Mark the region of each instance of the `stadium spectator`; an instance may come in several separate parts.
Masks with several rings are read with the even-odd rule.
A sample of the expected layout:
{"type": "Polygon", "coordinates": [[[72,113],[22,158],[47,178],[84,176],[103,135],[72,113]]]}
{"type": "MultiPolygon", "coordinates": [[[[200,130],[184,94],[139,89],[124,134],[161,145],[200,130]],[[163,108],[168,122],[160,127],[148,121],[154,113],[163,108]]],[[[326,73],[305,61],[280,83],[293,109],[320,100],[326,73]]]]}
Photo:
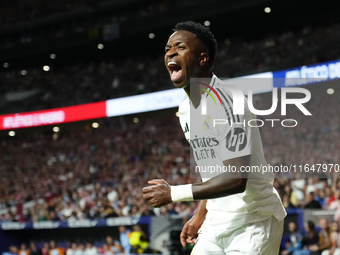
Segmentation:
{"type": "Polygon", "coordinates": [[[155,214],[154,212],[147,203],[145,203],[141,205],[140,210],[140,215],[143,216],[154,216],[155,214]]]}
{"type": "Polygon", "coordinates": [[[328,208],[332,202],[336,200],[335,194],[334,193],[330,187],[326,187],[325,190],[326,194],[326,198],[325,198],[327,206],[328,208]]]}
{"type": "Polygon", "coordinates": [[[30,245],[30,255],[42,255],[42,252],[40,248],[38,248],[35,242],[31,242],[30,245]]]}
{"type": "Polygon", "coordinates": [[[317,246],[316,244],[311,246],[310,249],[312,251],[317,254],[321,254],[322,251],[329,249],[332,247],[332,240],[331,238],[332,234],[332,230],[329,226],[328,220],[324,218],[322,218],[319,223],[320,223],[321,230],[319,236],[319,243],[317,246]]]}
{"type": "Polygon", "coordinates": [[[13,245],[9,247],[10,251],[11,254],[14,255],[19,255],[19,251],[17,246],[13,245]]]}
{"type": "Polygon", "coordinates": [[[340,255],[340,239],[339,228],[339,224],[337,221],[333,221],[331,227],[332,231],[331,236],[332,246],[330,249],[326,250],[323,251],[321,255],[340,255]]]}
{"type": "Polygon", "coordinates": [[[77,212],[74,211],[70,214],[72,215],[67,218],[63,215],[62,216],[64,220],[71,221],[75,221],[80,219],[77,217],[77,212]]]}
{"type": "Polygon", "coordinates": [[[131,253],[142,253],[148,248],[149,244],[149,239],[147,235],[143,232],[139,225],[135,225],[133,226],[133,230],[130,234],[129,241],[131,245],[131,253]]]}
{"type": "Polygon", "coordinates": [[[169,214],[172,215],[170,214],[176,215],[179,213],[175,210],[175,206],[172,202],[171,204],[166,205],[166,207],[168,214],[169,214]]]}
{"type": "Polygon", "coordinates": [[[67,219],[72,216],[72,214],[74,211],[74,205],[72,205],[72,201],[69,199],[66,203],[65,207],[63,208],[61,212],[60,212],[62,216],[63,216],[67,219]]]}
{"type": "Polygon", "coordinates": [[[108,255],[113,255],[114,253],[113,251],[109,249],[109,246],[105,243],[104,243],[101,250],[101,254],[108,255]]]}
{"type": "Polygon", "coordinates": [[[19,254],[20,255],[30,255],[30,251],[27,247],[25,243],[22,243],[20,247],[19,254]]]}
{"type": "Polygon", "coordinates": [[[125,228],[127,227],[124,226],[119,226],[120,238],[120,242],[122,247],[123,247],[125,254],[130,254],[131,246],[130,241],[129,243],[129,238],[131,231],[125,228]]]}
{"type": "Polygon", "coordinates": [[[92,241],[88,241],[87,244],[85,252],[86,255],[97,255],[98,253],[98,251],[96,247],[94,246],[92,241]]]}
{"type": "Polygon", "coordinates": [[[288,196],[290,195],[285,194],[284,196],[283,194],[282,200],[283,206],[284,204],[285,209],[291,209],[295,208],[295,207],[291,201],[290,197],[288,196]]]}
{"type": "Polygon", "coordinates": [[[81,242],[78,246],[77,251],[76,249],[75,255],[86,255],[86,248],[84,244],[82,243],[81,242]]]}
{"type": "Polygon", "coordinates": [[[98,210],[98,214],[99,212],[98,218],[104,218],[117,217],[118,215],[111,206],[107,205],[108,206],[100,206],[98,210]]]}
{"type": "Polygon", "coordinates": [[[68,250],[67,248],[66,255],[76,255],[77,249],[78,251],[78,246],[76,242],[72,242],[70,245],[70,247],[68,250]]]}
{"type": "Polygon", "coordinates": [[[305,188],[305,193],[308,194],[312,192],[315,193],[316,190],[323,190],[324,186],[323,188],[323,184],[324,183],[320,182],[319,178],[308,178],[307,183],[306,190],[305,188]]]}
{"type": "Polygon", "coordinates": [[[295,193],[292,189],[290,185],[290,183],[288,183],[284,185],[284,191],[286,195],[287,195],[292,206],[290,207],[294,208],[299,206],[299,200],[297,198],[295,193]]]}
{"type": "Polygon", "coordinates": [[[47,220],[52,221],[58,221],[61,219],[57,216],[56,211],[52,210],[51,210],[48,215],[47,220]]]}
{"type": "Polygon", "coordinates": [[[50,244],[50,246],[49,255],[64,255],[64,252],[62,248],[58,247],[57,246],[56,242],[53,240],[51,240],[49,244],[50,244]]]}
{"type": "Polygon", "coordinates": [[[297,250],[293,252],[293,255],[317,255],[318,253],[318,251],[313,251],[313,250],[318,243],[319,242],[319,238],[314,222],[310,221],[308,221],[308,222],[304,224],[306,232],[306,236],[302,239],[303,249],[297,250]]]}
{"type": "Polygon", "coordinates": [[[303,237],[298,228],[295,222],[289,222],[288,227],[289,225],[290,236],[290,240],[287,244],[286,242],[286,250],[282,251],[281,255],[292,255],[294,251],[301,250],[302,248],[302,239],[303,237]]]}
{"type": "Polygon", "coordinates": [[[125,199],[121,199],[120,201],[119,208],[118,210],[120,215],[123,216],[128,216],[130,209],[130,207],[127,203],[126,205],[125,199]]]}
{"type": "Polygon", "coordinates": [[[118,195],[117,191],[111,186],[109,184],[106,189],[107,191],[107,198],[111,203],[115,202],[116,199],[118,195]]]}
{"type": "Polygon", "coordinates": [[[138,218],[142,215],[141,214],[139,211],[137,206],[136,205],[132,205],[132,207],[129,213],[129,216],[133,217],[138,218]]]}
{"type": "Polygon", "coordinates": [[[322,208],[323,209],[327,209],[326,196],[326,194],[324,190],[318,190],[318,192],[317,192],[315,200],[319,202],[322,208]]]}
{"type": "Polygon", "coordinates": [[[295,180],[292,180],[291,185],[291,187],[295,194],[298,200],[301,202],[304,200],[305,186],[305,180],[300,178],[298,175],[296,179],[295,177],[295,180]]]}
{"type": "Polygon", "coordinates": [[[336,199],[337,200],[332,201],[328,207],[329,210],[335,210],[334,219],[335,221],[339,221],[340,219],[340,191],[338,190],[336,190],[334,194],[336,199]]]}
{"type": "Polygon", "coordinates": [[[321,209],[321,207],[320,203],[315,200],[314,198],[314,194],[315,193],[311,192],[305,195],[305,203],[306,203],[304,207],[304,209],[321,209]]]}
{"type": "Polygon", "coordinates": [[[123,248],[122,247],[118,241],[113,239],[111,236],[107,236],[106,239],[106,244],[108,245],[108,249],[113,253],[118,253],[123,252],[123,248]]]}
{"type": "Polygon", "coordinates": [[[184,217],[188,217],[190,213],[190,207],[189,209],[188,203],[184,202],[181,202],[178,208],[178,216],[182,218],[184,217]]]}
{"type": "Polygon", "coordinates": [[[45,242],[43,248],[41,250],[43,255],[50,255],[50,244],[47,242],[45,242]]]}

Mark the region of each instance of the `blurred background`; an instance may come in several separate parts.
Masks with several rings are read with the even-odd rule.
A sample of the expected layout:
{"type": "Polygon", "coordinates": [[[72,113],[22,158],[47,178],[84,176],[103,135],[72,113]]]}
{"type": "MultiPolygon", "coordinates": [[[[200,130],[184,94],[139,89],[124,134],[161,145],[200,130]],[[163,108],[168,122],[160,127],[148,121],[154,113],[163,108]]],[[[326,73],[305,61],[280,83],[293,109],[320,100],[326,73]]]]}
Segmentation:
{"type": "MultiPolygon", "coordinates": [[[[142,199],[141,189],[152,178],[162,178],[175,185],[198,181],[190,173],[190,148],[179,125],[176,107],[184,92],[174,89],[164,66],[164,47],[176,23],[188,20],[199,22],[210,28],[219,43],[214,72],[218,77],[232,78],[258,74],[269,79],[276,88],[275,78],[301,78],[291,74],[306,66],[310,67],[312,81],[301,84],[311,91],[312,98],[306,107],[314,116],[309,118],[304,116],[296,109],[289,110],[287,118],[296,119],[299,123],[295,129],[266,125],[260,128],[266,159],[271,165],[310,164],[340,164],[339,78],[340,74],[340,1],[226,0],[65,0],[54,1],[32,0],[1,0],[0,19],[0,253],[7,255],[46,255],[147,254],[190,254],[192,246],[180,247],[179,234],[184,224],[196,210],[197,202],[177,202],[155,210],[142,199]]],[[[294,176],[280,175],[274,183],[288,212],[281,248],[283,255],[306,249],[306,253],[314,243],[322,250],[337,249],[338,243],[333,237],[339,230],[337,225],[340,213],[340,183],[334,174],[324,174],[313,177],[303,174],[294,176]]],[[[269,90],[256,95],[255,106],[267,110],[272,95],[269,90]]],[[[278,119],[279,110],[271,116],[278,119]]],[[[338,172],[339,168],[334,167],[332,173],[338,172]]]]}

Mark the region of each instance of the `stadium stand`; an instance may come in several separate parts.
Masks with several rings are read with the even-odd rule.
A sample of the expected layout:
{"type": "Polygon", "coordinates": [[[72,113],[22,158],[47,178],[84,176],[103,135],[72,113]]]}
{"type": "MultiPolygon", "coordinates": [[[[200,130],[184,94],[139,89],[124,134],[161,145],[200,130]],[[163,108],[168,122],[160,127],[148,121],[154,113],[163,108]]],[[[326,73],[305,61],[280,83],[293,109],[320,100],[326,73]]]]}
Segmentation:
{"type": "MultiPolygon", "coordinates": [[[[41,90],[39,96],[22,104],[18,110],[18,103],[14,106],[6,105],[0,109],[0,113],[7,113],[38,110],[99,101],[136,94],[140,94],[172,88],[163,65],[163,57],[161,53],[156,59],[144,56],[129,58],[113,58],[98,62],[67,64],[46,72],[40,67],[26,69],[23,76],[21,69],[3,69],[0,73],[1,93],[16,92],[37,89],[41,90]]],[[[278,36],[271,35],[261,40],[247,42],[238,38],[230,39],[219,43],[219,49],[217,57],[215,73],[221,77],[236,77],[261,72],[278,70],[303,65],[307,65],[340,58],[340,48],[337,43],[340,37],[340,22],[329,26],[312,28],[307,26],[299,33],[295,34],[291,30],[278,36]]]]}
{"type": "MultiPolygon", "coordinates": [[[[141,118],[134,122],[132,115],[98,120],[99,128],[93,130],[88,122],[85,127],[62,128],[60,133],[43,132],[39,129],[34,129],[21,136],[1,138],[0,146],[0,223],[57,222],[104,219],[123,217],[157,216],[166,218],[174,214],[185,222],[196,210],[197,202],[176,202],[158,209],[150,207],[142,198],[141,189],[150,179],[161,178],[172,184],[185,184],[194,180],[190,173],[190,149],[176,118],[173,113],[151,118],[141,118]]],[[[163,66],[163,52],[152,56],[139,55],[131,57],[111,56],[100,57],[96,59],[66,61],[61,64],[50,64],[50,71],[44,71],[36,62],[26,68],[4,63],[0,72],[0,98],[7,94],[31,91],[36,96],[16,103],[0,101],[0,114],[47,109],[93,102],[132,95],[165,90],[173,87],[163,66]]],[[[0,12],[0,27],[6,32],[0,32],[0,50],[23,48],[27,45],[67,37],[75,33],[85,33],[108,24],[161,14],[165,11],[194,5],[198,2],[212,4],[217,0],[147,1],[130,0],[132,8],[122,1],[87,0],[51,1],[32,0],[24,2],[15,0],[4,2],[0,12]],[[62,20],[56,21],[48,29],[36,27],[29,33],[20,29],[28,24],[69,15],[73,17],[77,11],[85,11],[97,13],[89,19],[62,20]],[[118,4],[114,12],[104,12],[96,11],[110,4],[118,4]]],[[[215,73],[220,77],[235,77],[340,59],[340,21],[328,21],[320,25],[306,25],[298,31],[294,29],[276,32],[256,39],[229,37],[219,42],[215,73]]],[[[297,119],[299,123],[296,129],[291,130],[278,126],[274,129],[268,124],[260,128],[265,156],[269,164],[276,166],[294,164],[332,164],[340,162],[340,122],[337,108],[339,97],[325,93],[325,87],[312,86],[313,97],[306,107],[317,117],[305,118],[298,109],[291,109],[289,118],[297,119]]],[[[312,209],[331,213],[335,221],[340,222],[340,180],[329,173],[311,177],[304,173],[295,176],[279,175],[274,182],[286,209],[305,212],[312,209]]],[[[11,244],[3,255],[56,255],[86,255],[127,253],[127,240],[134,229],[137,237],[146,236],[138,227],[133,226],[124,230],[121,235],[94,242],[90,240],[58,240],[46,239],[35,248],[35,244],[25,243],[20,247],[11,244]]],[[[319,219],[313,218],[302,227],[287,221],[286,234],[282,242],[283,255],[320,242],[325,245],[325,230],[332,238],[339,228],[330,222],[319,224],[319,219]],[[294,236],[302,240],[300,244],[294,242],[294,236]]],[[[256,107],[267,108],[271,98],[266,95],[255,95],[256,107]]],[[[268,118],[281,119],[277,111],[268,118]]]]}

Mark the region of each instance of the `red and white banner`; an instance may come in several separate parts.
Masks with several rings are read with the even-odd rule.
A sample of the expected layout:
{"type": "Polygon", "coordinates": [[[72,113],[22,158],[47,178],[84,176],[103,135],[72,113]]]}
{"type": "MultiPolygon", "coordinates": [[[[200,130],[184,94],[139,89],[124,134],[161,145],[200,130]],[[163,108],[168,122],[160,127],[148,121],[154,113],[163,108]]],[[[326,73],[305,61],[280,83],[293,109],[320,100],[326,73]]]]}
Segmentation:
{"type": "Polygon", "coordinates": [[[39,126],[56,124],[79,121],[83,120],[106,117],[106,100],[101,102],[93,103],[74,106],[51,109],[52,110],[46,110],[22,113],[5,115],[0,115],[0,130],[1,130],[32,127],[39,126]]]}
{"type": "Polygon", "coordinates": [[[114,99],[93,103],[74,106],[51,109],[38,111],[4,115],[0,115],[0,130],[5,130],[57,124],[98,118],[109,117],[131,114],[163,109],[174,107],[178,107],[185,94],[184,90],[176,89],[169,90],[128,97],[114,99]]]}

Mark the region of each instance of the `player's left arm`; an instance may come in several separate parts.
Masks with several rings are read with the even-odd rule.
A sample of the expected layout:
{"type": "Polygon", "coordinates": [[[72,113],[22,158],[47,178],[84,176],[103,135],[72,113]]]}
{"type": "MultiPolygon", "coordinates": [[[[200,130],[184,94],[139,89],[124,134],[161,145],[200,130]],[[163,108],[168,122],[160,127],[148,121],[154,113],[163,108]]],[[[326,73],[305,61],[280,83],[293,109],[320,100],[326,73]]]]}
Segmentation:
{"type": "Polygon", "coordinates": [[[223,162],[224,166],[228,167],[231,166],[235,166],[236,172],[226,172],[212,178],[205,182],[197,183],[193,184],[192,188],[194,200],[210,199],[222,197],[244,192],[246,188],[248,173],[239,171],[242,166],[248,166],[250,163],[251,155],[248,155],[237,158],[230,159],[223,162]]]}
{"type": "MultiPolygon", "coordinates": [[[[217,198],[244,192],[246,188],[248,173],[237,171],[234,173],[226,172],[212,178],[205,182],[195,183],[191,186],[193,196],[193,200],[201,200],[217,198]]],[[[145,187],[142,189],[143,193],[143,198],[149,201],[150,204],[155,207],[159,207],[173,202],[171,195],[171,186],[164,180],[156,179],[148,182],[149,184],[154,186],[145,187]]],[[[241,166],[246,166],[250,164],[251,155],[248,155],[237,158],[229,159],[222,162],[226,167],[231,166],[236,166],[236,169],[241,169],[241,166]]]]}

